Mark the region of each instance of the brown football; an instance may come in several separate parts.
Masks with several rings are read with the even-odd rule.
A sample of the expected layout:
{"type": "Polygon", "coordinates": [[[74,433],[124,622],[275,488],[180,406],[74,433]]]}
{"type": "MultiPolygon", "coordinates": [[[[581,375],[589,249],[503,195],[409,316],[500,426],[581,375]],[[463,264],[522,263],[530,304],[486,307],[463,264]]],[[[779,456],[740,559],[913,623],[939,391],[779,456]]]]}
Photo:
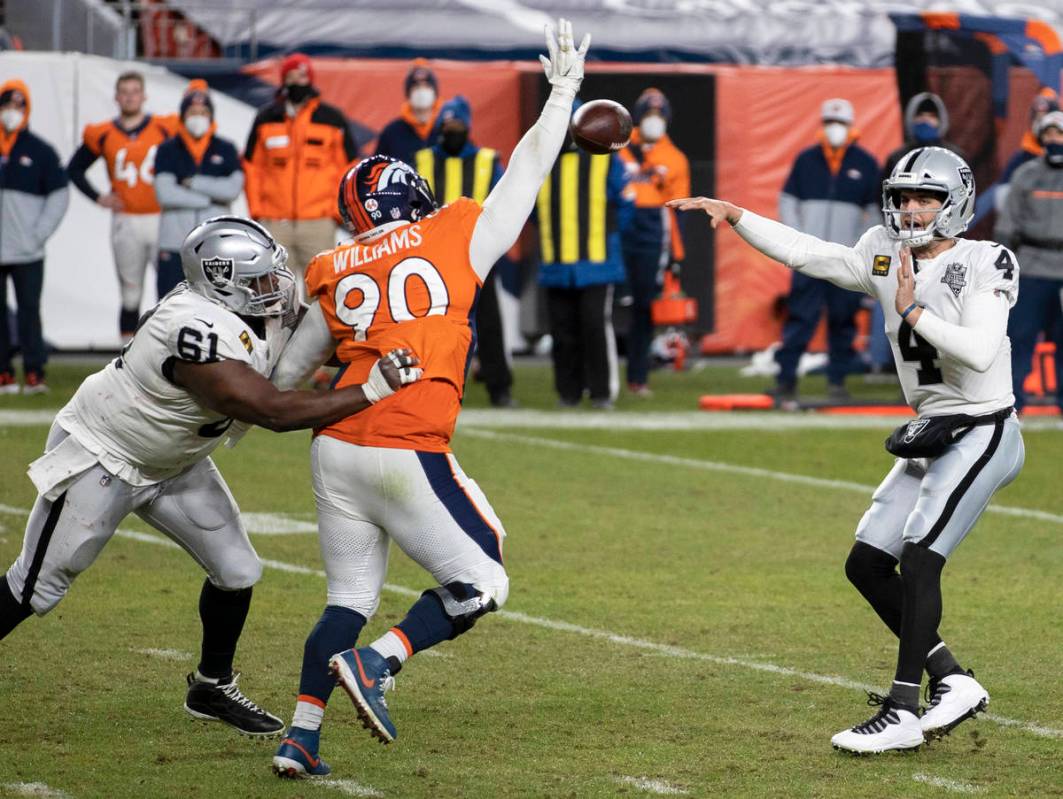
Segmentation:
{"type": "Polygon", "coordinates": [[[628,144],[632,130],[632,120],[627,110],[621,105],[611,100],[601,99],[588,102],[578,108],[571,119],[570,129],[574,142],[584,151],[594,154],[605,154],[620,150],[628,144]]]}

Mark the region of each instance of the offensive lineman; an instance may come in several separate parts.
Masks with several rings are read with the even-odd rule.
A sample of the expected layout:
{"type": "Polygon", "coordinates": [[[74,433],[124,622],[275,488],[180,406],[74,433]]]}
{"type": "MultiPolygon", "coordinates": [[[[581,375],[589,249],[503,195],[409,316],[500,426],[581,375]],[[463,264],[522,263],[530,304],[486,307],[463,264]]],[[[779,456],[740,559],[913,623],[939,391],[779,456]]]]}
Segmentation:
{"type": "Polygon", "coordinates": [[[975,189],[971,170],[960,157],[941,147],[924,147],[905,155],[883,186],[884,224],[868,230],[853,248],[828,243],[717,199],[689,198],[668,203],[679,210],[703,209],[714,227],[726,220],[743,239],[765,254],[800,272],[876,297],[882,305],[905,396],[920,417],[895,431],[887,447],[899,458],[876,492],[856,531],[856,541],[846,561],[846,575],[900,641],[895,678],[888,696],[870,695],[869,704],[881,706],[869,720],[832,737],[834,747],[858,753],[917,748],[927,739],[940,736],[987,706],[989,695],[970,672],[963,670],[937,634],[942,608],[940,577],[947,558],[969,532],[995,492],[1015,478],[1023,465],[1024,449],[1018,422],[1014,414],[1007,321],[1018,291],[1015,255],[998,243],[958,239],[973,217],[975,189]],[[919,694],[923,668],[929,672],[929,706],[920,719],[919,694]]]}
{"type": "Polygon", "coordinates": [[[317,298],[291,340],[272,379],[280,386],[294,385],[335,351],[344,365],[337,386],[359,382],[380,353],[402,346],[420,357],[423,379],[364,414],[319,429],[311,451],[321,550],[328,581],[326,608],[306,641],[298,699],[291,727],[272,761],[278,776],[297,777],[330,773],[318,754],[324,707],[338,678],[370,733],[387,744],[397,736],[383,697],[405,660],[415,653],[468,631],[480,616],[502,607],[510,590],[501,552],[505,530],[476,483],[464,474],[448,447],[460,406],[471,340],[469,321],[481,286],[493,265],[516,240],[561,149],[582,76],[589,35],[575,49],[569,21],[560,20],[557,33],[546,32],[550,58],[541,57],[552,91],[538,120],[516,146],[508,169],[481,205],[464,197],[438,210],[428,185],[409,165],[382,155],[365,159],[349,171],[340,184],[339,210],[356,241],[318,255],[307,269],[308,296],[317,298]],[[369,645],[356,649],[359,633],[377,608],[387,565],[389,539],[433,575],[439,586],[423,592],[402,621],[369,645]]]}
{"type": "Polygon", "coordinates": [[[237,217],[216,217],[197,226],[184,241],[182,259],[186,280],[143,317],[132,341],[115,361],[87,379],[54,420],[43,455],[28,470],[39,493],[28,521],[21,556],[0,580],[0,640],[31,614],[45,615],[62,599],[75,576],[91,565],[123,519],[131,512],[180,544],[207,572],[198,604],[203,627],[201,660],[194,674],[189,674],[185,710],[198,719],[224,721],[246,735],[273,735],[283,730],[283,722],[248,700],[240,691],[231,664],[262,566],[243,527],[235,501],[209,456],[235,419],[281,431],[309,427],[348,417],[419,377],[415,359],[394,351],[367,370],[365,383],[326,393],[277,390],[266,378],[288,335],[283,319],[292,309],[294,279],[286,267],[287,254],[259,224],[237,217]]]}

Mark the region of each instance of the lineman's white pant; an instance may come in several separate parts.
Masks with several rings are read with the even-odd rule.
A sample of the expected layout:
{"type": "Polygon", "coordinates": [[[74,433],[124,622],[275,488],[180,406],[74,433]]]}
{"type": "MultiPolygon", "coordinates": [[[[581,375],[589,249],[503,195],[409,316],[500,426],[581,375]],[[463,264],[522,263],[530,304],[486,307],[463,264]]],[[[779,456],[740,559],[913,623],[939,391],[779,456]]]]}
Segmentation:
{"type": "Polygon", "coordinates": [[[501,607],[508,596],[508,578],[502,563],[504,528],[477,484],[465,475],[452,454],[358,446],[324,435],[315,438],[311,451],[313,480],[318,516],[321,552],[327,577],[328,604],[350,608],[368,618],[376,612],[387,566],[390,539],[409,556],[429,572],[440,586],[455,582],[471,584],[501,607]]]}
{"type": "MultiPolygon", "coordinates": [[[[38,496],[28,521],[21,554],[7,574],[11,594],[25,602],[27,590],[31,609],[40,616],[47,613],[62,599],[74,579],[94,562],[123,519],[132,512],[179,544],[203,567],[212,583],[223,590],[237,590],[253,586],[261,577],[262,565],[244,530],[235,501],[210,458],[206,458],[173,478],[148,486],[133,486],[108,473],[99,463],[81,474],[54,503],[38,496]]],[[[48,441],[48,450],[57,446],[68,434],[57,425],[53,425],[48,441]]]]}

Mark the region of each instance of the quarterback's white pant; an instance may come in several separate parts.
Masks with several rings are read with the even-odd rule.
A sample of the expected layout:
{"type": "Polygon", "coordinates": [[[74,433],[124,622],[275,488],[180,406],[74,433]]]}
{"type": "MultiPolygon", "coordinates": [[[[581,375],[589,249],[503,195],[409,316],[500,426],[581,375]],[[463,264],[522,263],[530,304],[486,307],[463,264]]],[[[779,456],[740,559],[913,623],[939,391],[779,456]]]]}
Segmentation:
{"type": "Polygon", "coordinates": [[[920,543],[947,558],[969,532],[997,490],[1011,482],[1018,474],[1024,462],[1024,447],[1018,420],[1013,415],[999,423],[975,427],[937,458],[912,460],[899,459],[874,493],[871,506],[860,521],[856,534],[856,539],[889,553],[899,560],[905,542],[920,543]]]}
{"type": "Polygon", "coordinates": [[[508,578],[502,563],[502,543],[506,532],[478,485],[464,474],[453,455],[397,449],[358,446],[324,435],[316,437],[311,448],[312,472],[318,518],[321,552],[327,577],[328,604],[349,608],[368,618],[376,612],[386,572],[390,538],[411,558],[430,572],[440,585],[458,582],[470,584],[502,606],[508,595],[508,578]]]}
{"type": "MultiPolygon", "coordinates": [[[[237,505],[213,462],[208,457],[176,476],[155,485],[138,487],[119,480],[98,464],[79,476],[54,503],[38,497],[31,511],[20,556],[7,573],[9,588],[15,597],[25,602],[27,590],[31,609],[40,616],[48,612],[63,598],[74,578],[92,564],[124,518],[132,512],[182,546],[207,573],[212,583],[223,590],[239,590],[256,584],[263,569],[242,525],[237,505]]],[[[55,447],[68,435],[57,424],[49,434],[48,449],[55,447]]]]}
{"type": "Polygon", "coordinates": [[[140,307],[146,268],[155,261],[160,217],[156,214],[130,214],[115,212],[112,218],[112,247],[120,288],[122,309],[138,311],[140,307]]]}

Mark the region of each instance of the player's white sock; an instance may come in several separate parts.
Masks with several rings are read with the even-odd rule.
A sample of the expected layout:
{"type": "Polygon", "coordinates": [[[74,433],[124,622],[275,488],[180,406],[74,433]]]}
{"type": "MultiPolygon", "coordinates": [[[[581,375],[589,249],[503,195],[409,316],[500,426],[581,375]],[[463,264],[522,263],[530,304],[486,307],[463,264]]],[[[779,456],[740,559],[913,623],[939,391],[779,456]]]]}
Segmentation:
{"type": "Polygon", "coordinates": [[[221,682],[221,678],[210,677],[204,676],[197,668],[194,673],[194,680],[197,682],[209,684],[213,685],[217,685],[221,682]]]}
{"type": "Polygon", "coordinates": [[[404,663],[412,653],[406,636],[396,628],[392,628],[369,646],[384,658],[388,659],[393,657],[397,659],[399,663],[404,663]]]}
{"type": "Polygon", "coordinates": [[[319,730],[322,724],[325,706],[318,698],[305,695],[299,695],[292,721],[292,726],[314,731],[319,730]]]}

